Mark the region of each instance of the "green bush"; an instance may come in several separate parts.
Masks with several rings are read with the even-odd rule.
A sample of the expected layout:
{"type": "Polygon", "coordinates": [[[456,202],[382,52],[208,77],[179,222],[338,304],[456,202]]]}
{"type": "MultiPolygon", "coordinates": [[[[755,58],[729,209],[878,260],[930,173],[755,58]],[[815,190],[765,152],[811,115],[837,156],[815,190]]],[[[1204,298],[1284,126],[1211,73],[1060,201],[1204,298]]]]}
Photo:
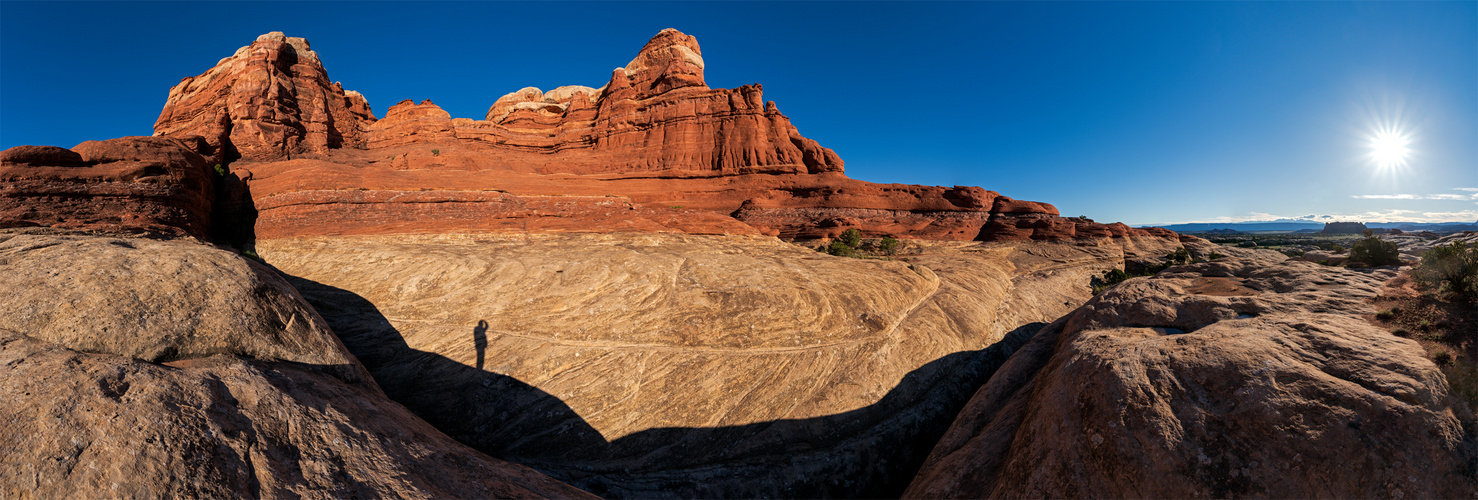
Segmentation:
{"type": "Polygon", "coordinates": [[[1097,295],[1110,288],[1134,276],[1121,269],[1115,268],[1104,272],[1100,283],[1091,286],[1093,295],[1097,295]]]}
{"type": "Polygon", "coordinates": [[[1350,251],[1349,259],[1370,266],[1400,265],[1399,252],[1397,246],[1394,242],[1387,241],[1374,237],[1368,237],[1354,243],[1350,251]]]}
{"type": "Polygon", "coordinates": [[[855,253],[855,248],[847,244],[842,239],[832,241],[826,250],[827,253],[835,256],[850,257],[855,253]]]}
{"type": "Polygon", "coordinates": [[[853,249],[859,248],[862,239],[861,232],[857,229],[853,228],[845,231],[839,236],[839,240],[853,249]]]}
{"type": "Polygon", "coordinates": [[[215,164],[213,168],[215,173],[220,177],[225,177],[229,173],[228,169],[221,164],[215,164]]]}
{"type": "Polygon", "coordinates": [[[431,151],[434,157],[435,156],[439,156],[440,152],[440,150],[438,149],[432,149],[431,151]]]}
{"type": "Polygon", "coordinates": [[[1215,260],[1223,258],[1225,256],[1219,253],[1213,252],[1208,255],[1209,260],[1215,260]]]}
{"type": "Polygon", "coordinates": [[[879,248],[884,254],[891,255],[895,253],[899,245],[899,241],[891,236],[884,236],[879,243],[879,248]]]}
{"type": "Polygon", "coordinates": [[[1420,261],[1411,273],[1420,287],[1440,293],[1444,292],[1451,293],[1468,300],[1478,299],[1478,246],[1468,247],[1464,242],[1455,242],[1448,245],[1436,246],[1424,253],[1420,261]]]}
{"type": "Polygon", "coordinates": [[[1191,262],[1191,256],[1186,248],[1182,247],[1164,257],[1168,263],[1175,264],[1187,264],[1191,262]]]}
{"type": "Polygon", "coordinates": [[[1452,361],[1452,354],[1445,350],[1438,350],[1433,353],[1432,359],[1438,366],[1444,366],[1452,361]]]}

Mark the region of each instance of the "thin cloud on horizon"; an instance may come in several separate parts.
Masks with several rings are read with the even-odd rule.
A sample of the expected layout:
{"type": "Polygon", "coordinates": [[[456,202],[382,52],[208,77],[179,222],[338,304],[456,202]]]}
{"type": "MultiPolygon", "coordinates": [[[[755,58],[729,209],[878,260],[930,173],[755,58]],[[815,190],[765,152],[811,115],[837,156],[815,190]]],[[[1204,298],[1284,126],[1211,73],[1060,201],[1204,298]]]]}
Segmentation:
{"type": "Polygon", "coordinates": [[[1451,200],[1455,201],[1472,200],[1478,200],[1478,188],[1462,187],[1464,188],[1452,188],[1457,191],[1471,192],[1473,194],[1429,194],[1425,195],[1407,194],[1394,194],[1388,195],[1382,194],[1360,195],[1352,195],[1352,198],[1359,199],[1413,200],[1451,200]]]}
{"type": "Polygon", "coordinates": [[[1137,227],[1152,226],[1163,226],[1181,224],[1221,224],[1244,223],[1320,223],[1337,221],[1348,222],[1387,223],[1432,223],[1471,224],[1478,220],[1478,210],[1467,210],[1452,212],[1420,212],[1413,210],[1392,209],[1392,210],[1354,214],[1333,214],[1290,216],[1279,216],[1274,214],[1253,212],[1242,216],[1226,216],[1205,220],[1133,225],[1137,227]]]}

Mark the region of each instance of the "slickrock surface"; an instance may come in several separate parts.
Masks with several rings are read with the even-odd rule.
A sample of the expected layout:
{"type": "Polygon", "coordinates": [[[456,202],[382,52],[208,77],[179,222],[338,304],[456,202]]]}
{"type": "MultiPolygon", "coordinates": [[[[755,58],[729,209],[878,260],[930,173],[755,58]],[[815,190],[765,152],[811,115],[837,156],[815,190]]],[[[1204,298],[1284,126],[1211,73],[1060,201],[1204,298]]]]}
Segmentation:
{"type": "Polygon", "coordinates": [[[595,493],[615,497],[799,497],[896,495],[967,397],[1035,323],[1051,321],[1087,298],[1089,277],[1125,261],[1124,252],[1164,255],[1178,244],[1161,238],[1127,238],[1072,245],[1045,243],[928,243],[910,262],[836,258],[769,238],[639,234],[592,235],[482,235],[286,238],[258,241],[258,253],[288,274],[390,395],[450,435],[498,458],[523,463],[595,493]]]}
{"type": "Polygon", "coordinates": [[[1358,272],[1287,259],[1273,251],[1248,251],[1187,242],[1199,256],[1214,251],[1233,256],[1213,262],[1174,267],[1154,277],[1128,280],[1042,330],[980,389],[927,460],[905,496],[913,498],[1061,497],[1111,497],[1452,498],[1478,496],[1478,451],[1473,416],[1451,399],[1445,379],[1414,341],[1396,337],[1359,317],[1373,312],[1368,303],[1394,271],[1358,272]]]}
{"type": "Polygon", "coordinates": [[[1439,238],[1428,238],[1420,236],[1415,233],[1408,233],[1397,235],[1386,234],[1378,236],[1384,240],[1396,243],[1404,258],[1415,260],[1420,258],[1421,254],[1433,247],[1461,243],[1470,246],[1478,245],[1478,231],[1464,231],[1443,236],[1439,238]]]}
{"type": "Polygon", "coordinates": [[[195,243],[15,232],[0,233],[0,287],[21,293],[0,294],[0,450],[0,498],[188,497],[579,497],[588,495],[527,468],[492,459],[454,441],[387,398],[316,313],[275,272],[226,251],[195,243]]]}
{"type": "Polygon", "coordinates": [[[196,152],[204,147],[199,137],[170,138],[158,137],[126,137],[102,141],[87,141],[69,150],[51,146],[20,146],[0,151],[0,227],[47,227],[167,236],[192,236],[204,239],[210,231],[214,180],[205,159],[196,152]]]}
{"type": "Polygon", "coordinates": [[[257,237],[267,238],[340,234],[458,233],[507,230],[612,232],[629,231],[724,235],[766,234],[795,238],[833,237],[852,227],[870,236],[888,235],[935,240],[1052,240],[1132,235],[1174,238],[1173,233],[1061,217],[1050,204],[1017,200],[979,188],[876,184],[846,178],[839,156],[802,135],[755,84],[719,90],[706,86],[701,48],[693,37],[668,28],[651,39],[626,66],[615,69],[601,88],[572,85],[552,89],[524,88],[496,99],[482,120],[453,117],[430,101],[401,101],[376,121],[363,97],[329,83],[321,62],[305,41],[271,32],[203,74],[175,86],[155,128],[156,136],[204,135],[210,146],[207,156],[230,162],[258,207],[257,237]],[[545,200],[549,196],[608,197],[639,212],[619,214],[593,199],[545,200]],[[406,196],[423,190],[442,194],[406,196]]]}
{"type": "Polygon", "coordinates": [[[116,354],[159,364],[228,353],[266,361],[285,361],[330,368],[347,382],[373,385],[367,375],[317,314],[303,303],[296,290],[271,271],[230,252],[205,245],[144,239],[12,233],[0,235],[0,289],[25,291],[0,295],[0,327],[80,351],[116,354]]]}

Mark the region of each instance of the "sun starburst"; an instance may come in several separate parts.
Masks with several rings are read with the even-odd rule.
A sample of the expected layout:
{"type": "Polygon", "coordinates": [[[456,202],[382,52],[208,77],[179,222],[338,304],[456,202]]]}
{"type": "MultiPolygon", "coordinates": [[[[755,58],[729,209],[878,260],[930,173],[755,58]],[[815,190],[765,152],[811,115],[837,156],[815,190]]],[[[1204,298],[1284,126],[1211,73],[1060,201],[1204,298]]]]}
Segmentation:
{"type": "Polygon", "coordinates": [[[1409,135],[1394,127],[1383,127],[1372,135],[1369,144],[1371,149],[1370,156],[1377,166],[1384,168],[1404,167],[1411,152],[1409,146],[1411,142],[1409,135]]]}

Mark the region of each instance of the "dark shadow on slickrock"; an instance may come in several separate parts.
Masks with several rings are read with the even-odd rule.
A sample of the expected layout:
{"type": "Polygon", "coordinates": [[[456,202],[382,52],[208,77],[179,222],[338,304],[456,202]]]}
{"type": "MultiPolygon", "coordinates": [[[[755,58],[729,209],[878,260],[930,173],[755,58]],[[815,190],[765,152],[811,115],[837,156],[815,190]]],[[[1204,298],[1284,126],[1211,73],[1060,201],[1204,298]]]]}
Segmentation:
{"type": "Polygon", "coordinates": [[[278,273],[223,248],[191,242],[60,234],[28,229],[0,231],[0,289],[21,292],[0,294],[0,451],[0,498],[222,498],[245,497],[428,498],[582,498],[586,493],[525,467],[493,459],[449,437],[387,398],[308,304],[278,273]]]}
{"type": "Polygon", "coordinates": [[[527,465],[566,482],[606,497],[799,497],[896,497],[901,493],[935,443],[969,397],[1014,350],[1032,337],[1043,325],[1037,322],[1017,329],[990,348],[947,355],[913,371],[876,403],[853,411],[821,417],[708,428],[661,428],[642,431],[609,441],[564,402],[554,396],[511,377],[478,369],[436,354],[410,348],[395,327],[369,301],[352,292],[289,275],[289,279],[329,323],[352,353],[370,370],[386,393],[450,436],[492,456],[527,465]]]}

